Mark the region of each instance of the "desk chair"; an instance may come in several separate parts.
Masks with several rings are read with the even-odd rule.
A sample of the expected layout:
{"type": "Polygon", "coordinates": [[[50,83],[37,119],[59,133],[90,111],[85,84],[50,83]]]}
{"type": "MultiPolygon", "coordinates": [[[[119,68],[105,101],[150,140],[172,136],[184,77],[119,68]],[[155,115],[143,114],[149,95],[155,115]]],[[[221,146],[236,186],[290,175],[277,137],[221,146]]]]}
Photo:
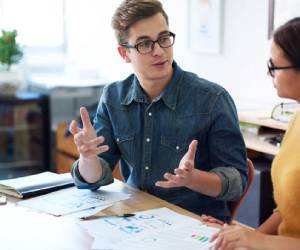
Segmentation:
{"type": "Polygon", "coordinates": [[[234,201],[228,202],[228,206],[231,213],[231,221],[232,221],[237,212],[238,209],[243,201],[245,197],[249,191],[254,179],[254,175],[255,169],[253,164],[251,160],[249,159],[247,159],[248,173],[248,183],[245,191],[241,198],[237,201],[234,201]]]}

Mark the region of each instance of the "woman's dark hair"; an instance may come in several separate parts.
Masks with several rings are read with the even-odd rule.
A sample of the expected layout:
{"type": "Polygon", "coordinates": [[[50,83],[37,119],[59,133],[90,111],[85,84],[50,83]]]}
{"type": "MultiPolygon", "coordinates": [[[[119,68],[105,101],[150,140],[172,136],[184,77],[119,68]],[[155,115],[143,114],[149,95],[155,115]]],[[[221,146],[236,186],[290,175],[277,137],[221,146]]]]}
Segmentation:
{"type": "Polygon", "coordinates": [[[112,18],[112,26],[115,32],[116,37],[119,44],[124,44],[128,42],[129,32],[130,27],[139,21],[145,18],[151,17],[157,14],[157,13],[161,13],[164,17],[168,25],[168,17],[163,8],[161,3],[157,0],[124,0],[116,10],[112,18]]]}
{"type": "Polygon", "coordinates": [[[286,59],[290,61],[292,65],[296,66],[300,68],[300,17],[297,17],[290,20],[281,26],[277,29],[275,31],[273,35],[273,39],[277,46],[279,46],[283,51],[285,53],[286,59]]]}

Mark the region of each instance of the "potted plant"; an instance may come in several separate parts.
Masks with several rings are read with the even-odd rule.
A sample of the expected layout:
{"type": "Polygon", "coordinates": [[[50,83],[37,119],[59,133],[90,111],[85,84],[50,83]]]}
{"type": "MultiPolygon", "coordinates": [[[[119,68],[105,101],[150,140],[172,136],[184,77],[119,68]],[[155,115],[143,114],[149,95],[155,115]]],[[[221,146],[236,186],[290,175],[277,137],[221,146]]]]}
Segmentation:
{"type": "Polygon", "coordinates": [[[0,63],[6,66],[7,71],[9,71],[12,64],[17,64],[21,59],[23,55],[22,51],[20,47],[16,42],[17,32],[16,30],[10,31],[8,31],[2,30],[2,35],[0,38],[0,63]]]}
{"type": "Polygon", "coordinates": [[[0,66],[2,66],[0,72],[0,94],[14,94],[19,84],[21,79],[19,70],[13,71],[11,66],[14,64],[18,64],[22,58],[23,54],[22,49],[16,41],[17,34],[17,30],[9,31],[2,30],[2,36],[0,36],[0,66]]]}

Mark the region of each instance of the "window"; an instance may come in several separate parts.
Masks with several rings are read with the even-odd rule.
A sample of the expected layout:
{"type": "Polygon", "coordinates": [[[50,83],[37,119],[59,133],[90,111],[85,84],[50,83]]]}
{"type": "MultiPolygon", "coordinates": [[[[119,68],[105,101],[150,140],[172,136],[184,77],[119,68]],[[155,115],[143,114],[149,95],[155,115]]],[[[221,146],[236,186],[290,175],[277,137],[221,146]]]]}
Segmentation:
{"type": "Polygon", "coordinates": [[[29,47],[63,47],[65,43],[64,26],[64,0],[45,0],[41,1],[37,0],[28,0],[24,1],[16,0],[0,0],[0,29],[11,30],[17,29],[18,33],[18,42],[29,47]]]}

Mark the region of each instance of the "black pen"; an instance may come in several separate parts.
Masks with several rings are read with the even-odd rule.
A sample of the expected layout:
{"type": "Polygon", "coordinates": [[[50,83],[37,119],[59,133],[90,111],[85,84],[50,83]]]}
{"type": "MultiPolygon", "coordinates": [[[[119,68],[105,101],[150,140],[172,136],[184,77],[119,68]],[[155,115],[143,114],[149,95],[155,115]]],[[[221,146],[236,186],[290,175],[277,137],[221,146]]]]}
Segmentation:
{"type": "Polygon", "coordinates": [[[125,218],[132,217],[136,215],[133,213],[125,213],[123,214],[114,214],[104,215],[106,214],[97,215],[97,214],[89,216],[85,216],[80,218],[82,220],[90,220],[102,218],[116,217],[125,218]]]}
{"type": "Polygon", "coordinates": [[[126,218],[127,217],[132,217],[136,215],[132,213],[125,213],[121,215],[118,215],[118,217],[122,217],[126,218]]]}

